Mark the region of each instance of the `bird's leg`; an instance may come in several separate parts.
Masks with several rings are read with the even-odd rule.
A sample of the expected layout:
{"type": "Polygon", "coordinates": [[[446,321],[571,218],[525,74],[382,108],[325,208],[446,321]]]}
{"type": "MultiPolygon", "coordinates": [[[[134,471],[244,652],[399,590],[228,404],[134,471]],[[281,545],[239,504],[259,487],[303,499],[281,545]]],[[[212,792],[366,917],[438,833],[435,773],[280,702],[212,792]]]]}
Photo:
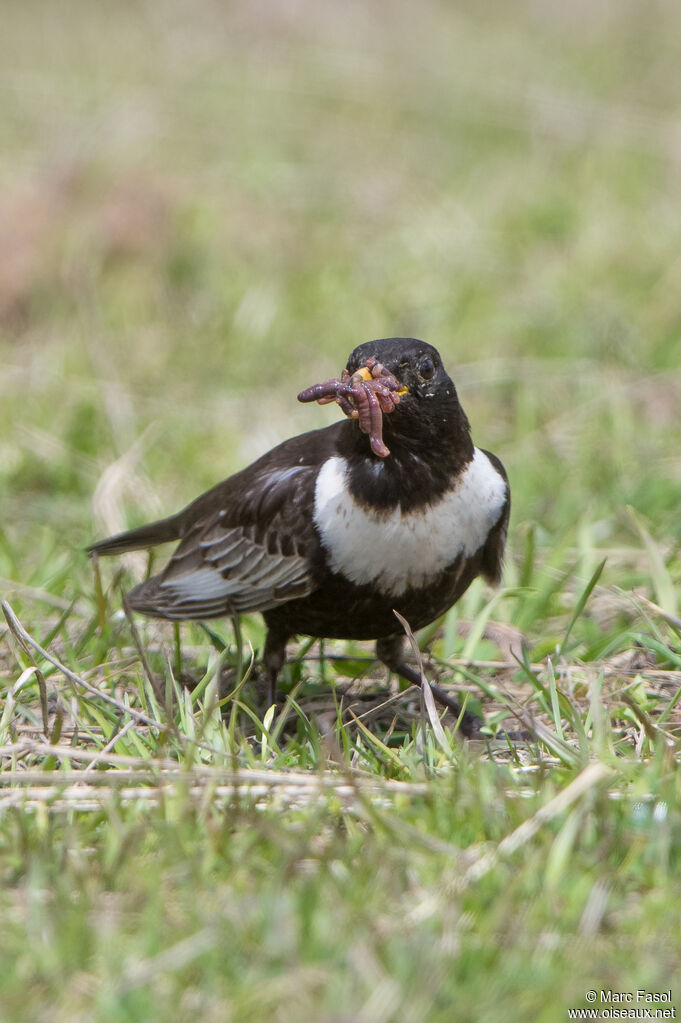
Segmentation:
{"type": "MultiPolygon", "coordinates": [[[[406,663],[404,655],[404,636],[395,636],[377,640],[376,651],[378,657],[390,670],[395,672],[409,682],[416,685],[421,686],[421,674],[406,663]]],[[[462,734],[467,738],[474,738],[480,736],[480,729],[484,721],[467,710],[462,711],[461,705],[436,684],[430,683],[434,698],[442,705],[449,709],[456,718],[461,718],[459,727],[462,734]]]]}
{"type": "Polygon", "coordinates": [[[268,700],[267,707],[277,703],[277,680],[286,658],[286,646],[289,636],[269,628],[266,638],[263,657],[268,683],[268,700]]]}

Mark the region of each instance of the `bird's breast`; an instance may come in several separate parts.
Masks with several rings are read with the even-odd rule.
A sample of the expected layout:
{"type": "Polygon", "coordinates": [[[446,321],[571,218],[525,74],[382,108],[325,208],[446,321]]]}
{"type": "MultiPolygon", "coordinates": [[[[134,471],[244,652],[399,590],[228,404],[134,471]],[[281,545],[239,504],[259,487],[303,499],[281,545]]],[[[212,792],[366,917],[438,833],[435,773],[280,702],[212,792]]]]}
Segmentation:
{"type": "Polygon", "coordinates": [[[372,585],[385,596],[398,596],[410,590],[429,586],[460,554],[470,557],[484,544],[490,531],[499,520],[507,499],[507,484],[483,451],[475,448],[473,458],[457,476],[451,488],[432,502],[405,512],[400,507],[375,509],[361,504],[353,496],[348,485],[349,468],[346,459],[337,456],[328,459],[321,468],[315,485],[314,522],[332,570],[357,585],[372,585]]]}

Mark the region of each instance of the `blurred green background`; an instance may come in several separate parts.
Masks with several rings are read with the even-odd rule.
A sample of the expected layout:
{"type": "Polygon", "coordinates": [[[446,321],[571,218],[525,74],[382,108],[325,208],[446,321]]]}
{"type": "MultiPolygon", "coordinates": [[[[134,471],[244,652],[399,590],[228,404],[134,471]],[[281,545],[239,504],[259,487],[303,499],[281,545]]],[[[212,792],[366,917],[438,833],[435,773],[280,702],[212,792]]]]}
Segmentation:
{"type": "Polygon", "coordinates": [[[602,544],[615,547],[635,535],[623,508],[633,504],[659,539],[678,542],[681,481],[678,420],[681,395],[681,8],[674,2],[387,3],[277,2],[43,3],[5,0],[0,38],[1,127],[0,168],[0,522],[25,578],[41,565],[46,547],[73,550],[104,531],[169,512],[287,436],[333,420],[334,410],[297,406],[298,389],[340,370],[353,346],[372,337],[406,334],[424,337],[442,350],[480,444],[498,452],[509,469],[514,495],[514,530],[533,520],[548,544],[588,519],[602,544]],[[103,469],[125,455],[123,466],[92,511],[91,499],[103,469]]]}

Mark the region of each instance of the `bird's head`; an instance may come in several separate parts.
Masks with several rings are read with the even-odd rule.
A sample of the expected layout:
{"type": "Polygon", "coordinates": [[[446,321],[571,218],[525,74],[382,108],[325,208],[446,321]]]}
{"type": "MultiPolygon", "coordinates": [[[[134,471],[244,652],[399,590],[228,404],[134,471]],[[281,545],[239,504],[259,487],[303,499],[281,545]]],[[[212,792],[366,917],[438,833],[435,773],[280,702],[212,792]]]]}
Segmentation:
{"type": "Polygon", "coordinates": [[[448,397],[454,390],[454,385],[444,369],[440,355],[432,345],[417,339],[407,338],[386,338],[363,343],[353,350],[348,360],[346,369],[351,376],[362,369],[370,358],[374,358],[387,370],[396,377],[402,386],[400,397],[408,393],[412,400],[407,405],[438,397],[448,397]]]}
{"type": "Polygon", "coordinates": [[[445,370],[438,351],[426,342],[411,338],[390,338],[365,342],[353,351],[341,376],[307,388],[297,396],[301,402],[337,403],[349,419],[357,421],[350,431],[360,445],[366,445],[366,434],[372,455],[382,459],[390,455],[392,444],[401,445],[407,453],[420,457],[426,452],[430,460],[454,445],[464,453],[472,451],[468,421],[458,401],[455,386],[445,370]],[[383,429],[390,439],[390,448],[383,439],[383,429]]]}
{"type": "Polygon", "coordinates": [[[368,360],[374,358],[397,379],[402,388],[398,391],[399,401],[389,415],[383,416],[383,428],[388,449],[402,442],[415,447],[436,443],[443,437],[454,439],[458,435],[469,437],[469,423],[459,403],[455,386],[445,369],[440,354],[434,346],[415,338],[386,338],[363,343],[353,350],[348,360],[346,370],[351,376],[361,370],[368,360]]]}

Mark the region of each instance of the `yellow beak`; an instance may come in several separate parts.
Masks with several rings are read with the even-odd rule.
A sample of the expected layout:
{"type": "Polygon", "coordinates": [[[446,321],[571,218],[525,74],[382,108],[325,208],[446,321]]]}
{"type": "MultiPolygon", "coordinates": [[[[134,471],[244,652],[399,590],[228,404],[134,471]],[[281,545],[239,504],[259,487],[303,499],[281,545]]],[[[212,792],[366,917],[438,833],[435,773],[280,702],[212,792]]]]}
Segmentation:
{"type": "MultiPolygon", "coordinates": [[[[366,382],[371,381],[373,378],[370,370],[365,367],[362,367],[353,374],[353,378],[359,378],[366,382]]],[[[396,393],[400,395],[408,393],[408,389],[406,386],[402,386],[396,393]]]]}
{"type": "Polygon", "coordinates": [[[353,376],[361,379],[365,381],[370,381],[372,378],[371,372],[365,367],[360,368],[353,376]]]}

